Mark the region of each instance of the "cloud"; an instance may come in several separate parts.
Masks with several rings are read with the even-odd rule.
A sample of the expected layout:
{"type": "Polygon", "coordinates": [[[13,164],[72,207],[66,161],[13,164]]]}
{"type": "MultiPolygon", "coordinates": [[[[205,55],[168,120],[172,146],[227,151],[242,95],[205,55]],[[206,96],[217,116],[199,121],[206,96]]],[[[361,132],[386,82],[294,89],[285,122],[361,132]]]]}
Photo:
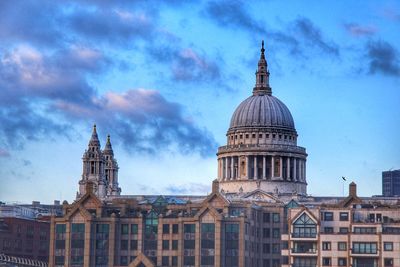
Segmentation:
{"type": "Polygon", "coordinates": [[[385,75],[394,76],[400,76],[400,60],[399,53],[390,43],[380,40],[382,41],[372,41],[366,44],[366,56],[369,62],[368,67],[368,73],[373,74],[381,73],[385,75]]]}
{"type": "Polygon", "coordinates": [[[326,40],[319,28],[307,18],[302,17],[290,22],[282,29],[273,29],[260,20],[256,20],[247,10],[245,5],[240,1],[210,1],[203,10],[202,14],[220,26],[230,28],[234,30],[242,30],[248,33],[252,36],[265,36],[267,44],[288,50],[290,54],[298,56],[303,56],[312,48],[318,48],[322,53],[337,57],[339,56],[339,46],[332,41],[326,40]]]}
{"type": "Polygon", "coordinates": [[[207,4],[203,13],[205,15],[221,26],[228,27],[236,28],[240,28],[252,32],[256,32],[265,33],[265,30],[261,22],[254,20],[252,16],[248,13],[245,7],[241,1],[211,1],[207,3],[207,4]]]}
{"type": "Polygon", "coordinates": [[[330,55],[339,56],[339,49],[337,45],[331,41],[326,40],[323,36],[320,29],[318,28],[307,18],[302,17],[295,20],[292,24],[292,33],[298,36],[303,42],[305,44],[310,47],[314,47],[318,48],[323,52],[330,55]]]}
{"type": "Polygon", "coordinates": [[[365,26],[354,23],[345,23],[344,26],[345,30],[351,35],[355,37],[368,36],[374,35],[378,30],[375,26],[365,26]]]}
{"type": "Polygon", "coordinates": [[[209,185],[200,183],[187,183],[185,184],[176,185],[174,184],[169,185],[164,189],[169,193],[175,195],[180,195],[189,194],[193,195],[196,194],[203,195],[209,192],[210,192],[211,189],[209,185]]]}
{"type": "Polygon", "coordinates": [[[153,17],[142,10],[138,10],[136,11],[112,8],[106,9],[90,8],[78,8],[68,16],[65,17],[65,24],[75,33],[89,41],[97,42],[102,41],[115,45],[115,44],[132,46],[134,41],[144,39],[150,38],[154,31],[153,17]]]}
{"type": "Polygon", "coordinates": [[[69,137],[73,124],[95,121],[119,139],[127,151],[139,153],[155,153],[161,150],[172,150],[187,154],[192,153],[198,153],[204,156],[212,155],[215,151],[217,145],[211,134],[207,130],[197,127],[184,113],[184,108],[180,104],[168,101],[157,90],[133,89],[122,93],[108,92],[100,95],[87,81],[88,75],[102,73],[105,65],[109,64],[107,58],[99,51],[83,47],[72,47],[66,50],[57,51],[50,55],[42,53],[30,47],[23,46],[4,54],[0,61],[0,85],[3,89],[0,93],[0,102],[4,105],[0,106],[0,144],[5,147],[22,148],[24,143],[28,140],[36,140],[63,135],[69,137]]]}
{"type": "Polygon", "coordinates": [[[3,158],[10,157],[10,155],[9,151],[5,150],[7,149],[1,148],[0,149],[0,158],[5,157],[3,158]]]}
{"type": "Polygon", "coordinates": [[[185,82],[207,82],[211,81],[216,82],[221,82],[222,73],[220,67],[224,63],[221,59],[218,64],[204,53],[197,52],[192,48],[182,48],[180,44],[171,45],[166,45],[155,47],[149,47],[147,50],[150,56],[159,62],[167,64],[171,71],[172,78],[174,81],[185,82]]]}

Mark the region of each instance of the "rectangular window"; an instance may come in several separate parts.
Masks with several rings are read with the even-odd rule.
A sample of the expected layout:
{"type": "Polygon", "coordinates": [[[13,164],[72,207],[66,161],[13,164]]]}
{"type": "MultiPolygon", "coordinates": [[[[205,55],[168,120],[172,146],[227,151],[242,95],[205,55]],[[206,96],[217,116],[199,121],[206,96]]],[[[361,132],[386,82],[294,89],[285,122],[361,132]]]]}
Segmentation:
{"type": "Polygon", "coordinates": [[[172,261],[171,266],[174,266],[172,267],[177,266],[178,266],[178,257],[176,256],[172,256],[172,261]]]}
{"type": "Polygon", "coordinates": [[[128,250],[128,240],[121,240],[121,250],[128,250]]]}
{"type": "Polygon", "coordinates": [[[359,234],[376,234],[376,228],[374,227],[354,227],[354,233],[359,234]]]}
{"type": "Polygon", "coordinates": [[[138,224],[131,224],[131,234],[138,234],[138,224]]]}
{"type": "Polygon", "coordinates": [[[162,256],[162,266],[169,266],[169,257],[167,256],[162,256]]]}
{"type": "Polygon", "coordinates": [[[333,233],[333,227],[324,227],[324,233],[330,233],[328,234],[333,233]]]}
{"type": "Polygon", "coordinates": [[[391,267],[395,266],[393,264],[393,258],[384,258],[384,267],[391,267]]]}
{"type": "Polygon", "coordinates": [[[263,212],[263,222],[266,223],[270,223],[270,213],[265,212],[264,214],[263,212]]]}
{"type": "Polygon", "coordinates": [[[170,232],[170,225],[168,224],[163,224],[163,234],[169,234],[170,232]]]}
{"type": "Polygon", "coordinates": [[[348,221],[349,219],[349,213],[347,212],[340,212],[340,221],[348,221]]]}
{"type": "Polygon", "coordinates": [[[327,257],[323,257],[325,258],[322,258],[322,266],[331,266],[331,258],[327,257]]]}
{"type": "Polygon", "coordinates": [[[178,250],[178,240],[172,240],[172,250],[178,250]]]}
{"type": "Polygon", "coordinates": [[[278,213],[273,213],[273,222],[275,223],[279,223],[280,221],[280,214],[278,213]]]}
{"type": "Polygon", "coordinates": [[[340,233],[345,234],[349,232],[349,229],[346,227],[340,227],[339,230],[340,233]]]}
{"type": "Polygon", "coordinates": [[[333,212],[324,212],[324,221],[333,221],[333,212]]]}
{"type": "Polygon", "coordinates": [[[393,251],[393,242],[384,242],[384,250],[387,251],[393,251]]]}
{"type": "Polygon", "coordinates": [[[138,248],[138,240],[131,240],[130,243],[130,250],[137,250],[138,248]]]}
{"type": "Polygon", "coordinates": [[[201,252],[200,250],[201,255],[200,259],[201,263],[202,266],[206,265],[207,266],[214,266],[215,244],[215,224],[213,223],[202,223],[201,226],[201,252]]]}
{"type": "Polygon", "coordinates": [[[347,266],[347,258],[338,258],[338,266],[347,266]]]}
{"type": "Polygon", "coordinates": [[[173,224],[172,229],[172,233],[174,234],[178,234],[179,232],[179,225],[177,224],[173,224]]]}
{"type": "Polygon", "coordinates": [[[322,245],[322,250],[331,250],[331,242],[323,242],[322,245]]]}
{"type": "Polygon", "coordinates": [[[278,228],[273,228],[273,238],[280,238],[280,229],[278,228]]]}
{"type": "Polygon", "coordinates": [[[341,251],[346,251],[347,249],[347,243],[345,242],[338,242],[338,250],[341,251]]]}
{"type": "Polygon", "coordinates": [[[265,254],[269,254],[271,252],[270,245],[269,243],[264,243],[263,246],[263,253],[265,254]]]}
{"type": "Polygon", "coordinates": [[[263,228],[263,238],[270,238],[270,228],[263,228]]]}
{"type": "Polygon", "coordinates": [[[128,257],[126,256],[121,256],[120,259],[120,265],[123,266],[127,266],[128,264],[128,257]]]}
{"type": "Polygon", "coordinates": [[[369,242],[354,242],[352,246],[352,252],[356,254],[376,254],[377,252],[377,243],[369,242]]]}
{"type": "Polygon", "coordinates": [[[121,227],[121,233],[122,235],[126,235],[129,234],[129,225],[127,224],[122,224],[121,227]]]}
{"type": "Polygon", "coordinates": [[[278,242],[277,244],[273,244],[272,247],[272,253],[275,254],[280,254],[280,245],[278,242]]]}
{"type": "Polygon", "coordinates": [[[162,243],[162,249],[165,250],[169,250],[169,240],[163,240],[162,243]]]}

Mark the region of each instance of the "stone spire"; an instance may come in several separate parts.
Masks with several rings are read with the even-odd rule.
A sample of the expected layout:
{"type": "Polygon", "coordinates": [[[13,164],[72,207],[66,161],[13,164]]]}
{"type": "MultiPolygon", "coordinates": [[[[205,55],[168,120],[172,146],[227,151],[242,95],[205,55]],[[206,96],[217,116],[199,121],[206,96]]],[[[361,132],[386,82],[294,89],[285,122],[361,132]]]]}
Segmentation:
{"type": "Polygon", "coordinates": [[[98,138],[96,127],[96,124],[94,124],[93,127],[91,138],[89,142],[89,147],[96,147],[100,148],[100,142],[98,138]]]}
{"type": "Polygon", "coordinates": [[[269,85],[269,76],[270,74],[268,70],[268,66],[267,61],[266,62],[264,51],[265,53],[264,45],[264,41],[262,41],[262,45],[260,58],[258,62],[258,68],[256,72],[256,84],[253,90],[253,95],[267,94],[270,95],[272,94],[271,88],[269,85]]]}
{"type": "Polygon", "coordinates": [[[109,155],[113,156],[114,155],[110,139],[110,135],[108,135],[107,138],[106,144],[103,152],[105,155],[109,155]]]}

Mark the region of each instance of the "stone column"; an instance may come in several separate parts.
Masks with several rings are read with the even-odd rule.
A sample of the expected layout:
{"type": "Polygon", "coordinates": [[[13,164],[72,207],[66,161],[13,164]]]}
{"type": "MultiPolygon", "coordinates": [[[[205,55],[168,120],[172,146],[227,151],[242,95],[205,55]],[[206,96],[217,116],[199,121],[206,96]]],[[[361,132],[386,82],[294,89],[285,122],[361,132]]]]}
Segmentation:
{"type": "Polygon", "coordinates": [[[297,181],[297,162],[296,158],[293,158],[293,166],[294,164],[293,169],[293,180],[296,181],[297,181]]]}
{"type": "Polygon", "coordinates": [[[237,163],[238,161],[238,166],[237,179],[240,179],[241,177],[241,167],[240,156],[237,157],[238,159],[237,163]]]}
{"type": "Polygon", "coordinates": [[[287,166],[286,172],[287,170],[287,179],[288,181],[291,180],[290,177],[291,179],[290,174],[290,157],[287,157],[287,162],[286,166],[287,164],[286,168],[287,166]]]}
{"type": "Polygon", "coordinates": [[[248,180],[250,178],[249,175],[249,156],[246,156],[246,164],[245,165],[246,169],[246,173],[245,178],[246,176],[248,180]]]}
{"type": "Polygon", "coordinates": [[[266,157],[264,154],[263,159],[263,173],[262,177],[265,181],[266,177],[266,157]]]}
{"type": "Polygon", "coordinates": [[[280,156],[280,171],[279,175],[280,174],[279,176],[282,180],[283,178],[283,158],[284,157],[280,156]]]}
{"type": "Polygon", "coordinates": [[[232,157],[234,156],[230,157],[231,161],[231,178],[230,176],[231,180],[232,180],[237,177],[235,177],[234,162],[234,157],[232,157]]]}
{"type": "Polygon", "coordinates": [[[228,163],[229,165],[228,157],[225,157],[225,180],[229,180],[228,171],[228,163]]]}
{"type": "Polygon", "coordinates": [[[271,179],[275,177],[274,172],[275,167],[274,156],[271,156],[271,179]]]}
{"type": "Polygon", "coordinates": [[[257,156],[254,156],[254,175],[253,179],[258,179],[258,169],[257,162],[258,164],[257,157],[257,156]]]}
{"type": "Polygon", "coordinates": [[[303,179],[302,166],[302,161],[300,158],[299,163],[299,179],[302,183],[303,179]]]}
{"type": "Polygon", "coordinates": [[[304,182],[306,182],[306,160],[304,160],[304,182]]]}

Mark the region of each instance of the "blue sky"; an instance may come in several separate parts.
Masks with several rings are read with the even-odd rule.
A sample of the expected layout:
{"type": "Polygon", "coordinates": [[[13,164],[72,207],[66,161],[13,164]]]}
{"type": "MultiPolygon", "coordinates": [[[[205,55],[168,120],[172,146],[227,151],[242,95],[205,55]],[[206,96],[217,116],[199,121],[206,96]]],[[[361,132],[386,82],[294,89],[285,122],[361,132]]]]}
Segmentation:
{"type": "Polygon", "coordinates": [[[49,202],[55,199],[74,200],[81,174],[81,158],[91,134],[91,126],[96,123],[103,146],[109,133],[120,168],[119,179],[123,194],[205,194],[211,190],[211,182],[217,175],[216,152],[218,146],[224,145],[231,115],[240,102],[250,95],[255,81],[255,73],[261,40],[265,40],[267,60],[271,74],[270,83],[274,94],[286,104],[292,113],[299,136],[299,145],[306,147],[309,155],[307,165],[308,192],[313,195],[342,195],[342,175],[357,183],[360,195],[367,196],[381,193],[381,171],[400,167],[400,6],[398,1],[254,1],[250,3],[237,1],[86,1],[0,1],[0,183],[0,200],[27,202],[34,200],[49,202]]]}

